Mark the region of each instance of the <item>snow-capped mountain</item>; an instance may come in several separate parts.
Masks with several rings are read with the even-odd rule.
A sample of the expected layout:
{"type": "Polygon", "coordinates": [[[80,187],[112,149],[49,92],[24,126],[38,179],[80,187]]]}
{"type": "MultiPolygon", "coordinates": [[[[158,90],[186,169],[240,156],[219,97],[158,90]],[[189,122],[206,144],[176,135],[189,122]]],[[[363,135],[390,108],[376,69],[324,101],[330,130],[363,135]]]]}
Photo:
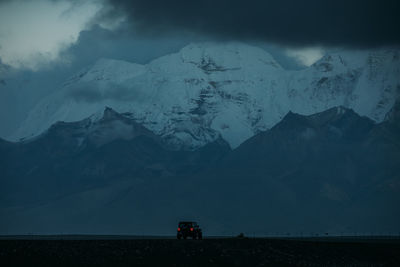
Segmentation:
{"type": "Polygon", "coordinates": [[[37,136],[58,121],[77,121],[89,117],[95,118],[107,106],[133,119],[166,140],[177,148],[195,149],[222,137],[234,148],[258,132],[269,129],[281,120],[288,111],[306,115],[322,111],[335,106],[342,106],[353,109],[358,113],[380,122],[393,105],[400,92],[400,68],[399,51],[389,50],[355,52],[345,52],[327,55],[308,68],[298,71],[289,71],[282,68],[269,53],[259,48],[239,43],[201,43],[187,45],[177,53],[161,57],[145,65],[141,65],[117,60],[103,59],[72,77],[60,89],[37,105],[17,132],[11,139],[16,140],[37,136]]]}

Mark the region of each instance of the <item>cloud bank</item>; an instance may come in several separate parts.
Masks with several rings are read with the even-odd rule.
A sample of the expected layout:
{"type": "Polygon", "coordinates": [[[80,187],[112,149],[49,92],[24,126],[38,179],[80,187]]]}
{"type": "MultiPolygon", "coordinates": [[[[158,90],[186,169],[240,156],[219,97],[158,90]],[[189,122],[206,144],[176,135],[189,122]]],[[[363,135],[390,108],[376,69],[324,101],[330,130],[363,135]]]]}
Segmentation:
{"type": "Polygon", "coordinates": [[[334,0],[302,0],[200,0],[193,1],[187,0],[108,0],[109,5],[113,7],[113,16],[117,11],[123,14],[131,21],[135,28],[143,33],[168,34],[175,32],[196,33],[204,34],[224,39],[251,39],[278,43],[291,46],[336,46],[373,47],[400,44],[400,38],[399,29],[400,21],[398,0],[334,0]]]}
{"type": "Polygon", "coordinates": [[[61,52],[77,41],[80,33],[103,7],[98,0],[89,0],[77,2],[73,2],[66,0],[59,1],[45,0],[30,1],[26,0],[17,0],[15,1],[4,1],[0,2],[0,57],[3,63],[16,68],[24,68],[36,70],[42,65],[58,59],[61,52]]]}

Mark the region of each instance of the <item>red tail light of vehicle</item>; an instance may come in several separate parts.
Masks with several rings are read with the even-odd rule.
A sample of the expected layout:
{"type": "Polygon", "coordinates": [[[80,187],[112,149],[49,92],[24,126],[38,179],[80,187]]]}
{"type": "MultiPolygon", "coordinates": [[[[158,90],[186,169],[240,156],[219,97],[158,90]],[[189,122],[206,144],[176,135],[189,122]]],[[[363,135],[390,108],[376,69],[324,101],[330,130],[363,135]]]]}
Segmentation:
{"type": "Polygon", "coordinates": [[[191,228],[190,227],[190,231],[193,231],[195,229],[191,228]]]}
{"type": "Polygon", "coordinates": [[[176,230],[180,231],[182,229],[178,227],[178,229],[176,230]]]}

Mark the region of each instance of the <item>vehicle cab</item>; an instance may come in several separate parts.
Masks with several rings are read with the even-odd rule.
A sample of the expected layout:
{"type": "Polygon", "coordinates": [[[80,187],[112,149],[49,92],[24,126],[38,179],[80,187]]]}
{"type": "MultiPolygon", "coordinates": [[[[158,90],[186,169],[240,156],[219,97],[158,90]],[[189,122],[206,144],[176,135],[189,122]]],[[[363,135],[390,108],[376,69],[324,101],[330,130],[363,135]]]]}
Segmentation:
{"type": "Polygon", "coordinates": [[[196,222],[186,221],[182,221],[178,223],[177,234],[177,238],[179,239],[184,238],[182,239],[187,239],[187,237],[191,237],[193,239],[202,239],[202,231],[198,224],[196,222]]]}

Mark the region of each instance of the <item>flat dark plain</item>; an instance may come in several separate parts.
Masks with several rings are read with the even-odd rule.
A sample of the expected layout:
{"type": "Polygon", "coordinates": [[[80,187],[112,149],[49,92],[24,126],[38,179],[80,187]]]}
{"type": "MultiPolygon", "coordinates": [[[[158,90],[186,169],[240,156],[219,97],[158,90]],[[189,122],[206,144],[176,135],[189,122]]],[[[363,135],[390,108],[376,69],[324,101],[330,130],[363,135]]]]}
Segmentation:
{"type": "Polygon", "coordinates": [[[84,236],[56,236],[43,238],[13,237],[0,237],[0,266],[127,266],[400,266],[400,238],[387,239],[333,238],[207,238],[203,240],[176,240],[172,238],[149,238],[145,237],[137,238],[118,236],[100,236],[96,237],[84,236]]]}

